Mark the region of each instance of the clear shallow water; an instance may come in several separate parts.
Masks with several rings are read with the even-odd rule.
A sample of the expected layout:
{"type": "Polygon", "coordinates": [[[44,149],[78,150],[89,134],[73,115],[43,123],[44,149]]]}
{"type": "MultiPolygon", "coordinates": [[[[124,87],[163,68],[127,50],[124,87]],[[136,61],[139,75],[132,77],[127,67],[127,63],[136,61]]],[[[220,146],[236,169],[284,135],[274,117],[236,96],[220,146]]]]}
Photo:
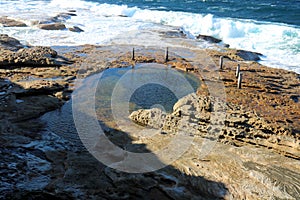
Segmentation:
{"type": "Polygon", "coordinates": [[[113,119],[112,110],[115,104],[125,105],[124,109],[128,108],[128,113],[127,118],[132,111],[140,109],[149,109],[155,107],[168,112],[172,112],[173,106],[179,99],[193,92],[196,92],[198,87],[200,86],[200,82],[199,78],[189,73],[186,73],[162,66],[157,66],[157,64],[148,64],[145,66],[137,66],[134,68],[129,67],[127,68],[114,68],[105,70],[102,74],[97,86],[97,90],[95,96],[95,108],[98,112],[101,118],[113,119]],[[125,104],[129,105],[127,108],[125,104]]]}
{"type": "Polygon", "coordinates": [[[281,1],[269,0],[255,1],[219,0],[181,0],[147,0],[141,1],[135,0],[109,1],[95,0],[91,1],[75,0],[71,3],[67,0],[40,1],[28,0],[12,1],[0,1],[0,16],[5,15],[22,20],[30,26],[25,28],[8,28],[0,27],[0,33],[6,33],[19,39],[25,44],[53,46],[68,45],[68,46],[86,44],[110,44],[120,37],[127,36],[127,43],[130,44],[130,36],[135,37],[139,32],[148,31],[153,32],[169,26],[179,28],[191,38],[195,38],[199,34],[210,35],[222,39],[224,43],[230,44],[231,48],[236,48],[259,52],[264,54],[261,63],[268,66],[287,69],[300,73],[300,17],[299,0],[281,1]],[[86,32],[76,33],[65,30],[59,31],[47,31],[38,29],[34,24],[38,21],[44,21],[62,12],[66,12],[71,9],[76,10],[77,16],[70,17],[64,21],[67,27],[79,26],[86,32]]]}
{"type": "MultiPolygon", "coordinates": [[[[130,67],[126,68],[114,68],[103,71],[99,79],[99,74],[92,75],[84,80],[82,86],[75,90],[75,95],[82,94],[89,96],[94,96],[94,99],[88,99],[92,102],[81,102],[86,105],[95,105],[95,110],[99,121],[109,127],[116,127],[116,123],[120,121],[127,120],[131,112],[142,108],[146,109],[155,107],[168,112],[171,112],[174,104],[178,101],[178,99],[190,93],[195,92],[200,85],[199,78],[189,73],[186,73],[165,67],[148,64],[148,65],[142,68],[137,66],[134,70],[130,67]],[[123,98],[112,99],[116,97],[114,93],[119,87],[123,90],[117,94],[129,94],[129,99],[123,98]],[[115,107],[121,106],[122,112],[117,112],[117,116],[113,114],[115,107]],[[96,87],[95,95],[90,94],[92,87],[96,87]],[[165,87],[164,84],[169,84],[170,87],[165,87]],[[148,79],[144,77],[152,77],[148,79]]],[[[46,113],[42,118],[43,120],[47,121],[49,130],[67,138],[72,141],[79,141],[78,135],[76,129],[73,118],[74,117],[72,107],[73,102],[70,99],[61,109],[46,113]]],[[[90,114],[85,109],[87,117],[90,114]]],[[[125,126],[129,126],[131,123],[127,122],[125,126]]],[[[122,95],[117,97],[123,97],[122,95]]]]}

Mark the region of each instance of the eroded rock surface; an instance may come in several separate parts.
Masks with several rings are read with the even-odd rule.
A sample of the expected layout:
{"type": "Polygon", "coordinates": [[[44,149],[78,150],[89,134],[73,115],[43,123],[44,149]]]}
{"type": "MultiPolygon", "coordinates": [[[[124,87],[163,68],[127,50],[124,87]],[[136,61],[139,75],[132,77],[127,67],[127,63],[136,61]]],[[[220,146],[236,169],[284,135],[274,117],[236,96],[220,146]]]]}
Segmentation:
{"type": "Polygon", "coordinates": [[[1,43],[0,50],[2,53],[0,56],[0,106],[2,118],[3,118],[11,122],[21,121],[37,117],[46,112],[52,110],[59,108],[63,103],[63,101],[68,99],[70,95],[70,91],[68,90],[69,84],[74,78],[76,71],[75,69],[71,69],[67,66],[61,66],[63,62],[58,62],[59,59],[66,61],[68,60],[63,57],[58,55],[57,52],[49,47],[36,47],[26,48],[17,40],[7,35],[1,35],[0,39],[1,43]],[[61,93],[60,98],[55,97],[57,92],[61,93]],[[59,68],[55,66],[60,66],[59,68]]]}
{"type": "Polygon", "coordinates": [[[63,64],[69,64],[69,61],[61,57],[58,57],[56,51],[55,51],[49,47],[44,47],[38,46],[36,47],[24,48],[20,49],[16,52],[14,52],[7,50],[3,50],[0,59],[0,66],[49,66],[54,65],[59,66],[63,64]]]}
{"type": "Polygon", "coordinates": [[[207,138],[214,137],[224,142],[234,142],[238,146],[244,143],[266,147],[288,156],[298,159],[300,159],[300,136],[297,134],[293,134],[292,130],[269,122],[259,117],[255,112],[247,111],[240,107],[220,101],[212,97],[202,96],[198,96],[195,94],[191,94],[181,99],[174,105],[173,112],[170,114],[165,113],[158,109],[140,110],[134,112],[129,116],[133,121],[144,126],[148,126],[170,132],[184,131],[188,134],[201,136],[207,138]]]}
{"type": "MultiPolygon", "coordinates": [[[[135,111],[128,117],[136,123],[143,126],[158,129],[160,133],[170,138],[166,141],[161,138],[156,140],[152,139],[148,146],[152,146],[155,142],[158,147],[160,143],[168,144],[168,142],[180,132],[185,134],[185,136],[194,138],[194,142],[191,146],[187,157],[183,156],[180,163],[176,161],[175,165],[187,168],[194,165],[188,162],[188,158],[200,156],[202,150],[201,143],[205,142],[205,140],[216,141],[217,150],[212,150],[204,159],[215,160],[220,156],[218,161],[221,166],[218,169],[219,176],[226,176],[217,178],[227,186],[238,188],[237,183],[241,181],[243,185],[249,186],[244,190],[244,194],[239,193],[238,196],[229,188],[229,194],[233,195],[237,198],[254,198],[255,199],[271,197],[294,199],[300,194],[299,180],[300,175],[297,171],[297,167],[292,169],[288,166],[273,165],[276,160],[273,160],[274,157],[281,157],[279,153],[297,160],[300,160],[300,153],[299,135],[294,135],[291,130],[269,122],[264,119],[259,117],[255,112],[245,110],[243,107],[230,104],[212,97],[191,94],[179,100],[174,106],[172,113],[166,113],[157,108],[135,111]],[[264,159],[262,155],[271,153],[267,149],[271,149],[279,154],[270,156],[263,161],[265,164],[259,164],[258,160],[264,159]],[[227,144],[233,147],[227,152],[220,149],[228,148],[227,144]],[[225,154],[239,154],[227,159],[225,154]],[[266,181],[268,185],[259,186],[261,181],[266,181]],[[241,151],[245,153],[246,149],[250,150],[245,155],[237,153],[241,151]],[[265,148],[255,150],[255,148],[251,150],[251,146],[256,148],[260,146],[265,148]],[[251,194],[254,190],[258,192],[257,195],[251,194]],[[251,173],[251,177],[248,181],[246,179],[251,173]],[[235,170],[235,175],[232,174],[231,170],[235,170]],[[258,156],[254,151],[259,151],[258,156]],[[265,187],[264,191],[259,187],[265,187]],[[252,171],[249,175],[247,171],[252,171]],[[254,180],[260,180],[256,183],[254,180]],[[230,178],[225,180],[226,177],[230,178]],[[267,163],[271,165],[265,165],[267,163]]],[[[210,162],[209,165],[207,174],[211,174],[214,164],[210,162]]],[[[206,172],[198,169],[194,169],[196,174],[206,172]]]]}

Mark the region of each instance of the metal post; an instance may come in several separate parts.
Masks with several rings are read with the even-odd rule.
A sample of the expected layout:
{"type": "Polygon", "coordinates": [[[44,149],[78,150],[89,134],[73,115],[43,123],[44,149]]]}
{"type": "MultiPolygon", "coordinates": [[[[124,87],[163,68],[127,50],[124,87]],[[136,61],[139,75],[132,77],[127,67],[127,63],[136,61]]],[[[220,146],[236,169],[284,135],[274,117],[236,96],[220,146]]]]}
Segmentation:
{"type": "Polygon", "coordinates": [[[242,79],[242,75],[244,75],[240,72],[238,75],[238,86],[237,84],[238,89],[241,89],[242,79]]]}
{"type": "Polygon", "coordinates": [[[133,47],[132,54],[132,60],[135,60],[135,49],[133,47]]]}
{"type": "Polygon", "coordinates": [[[221,70],[223,67],[223,58],[225,57],[221,56],[219,62],[219,66],[221,70]]]}
{"type": "Polygon", "coordinates": [[[165,53],[165,62],[168,62],[168,48],[167,46],[165,53]]]}
{"type": "Polygon", "coordinates": [[[240,65],[238,63],[236,70],[236,78],[238,78],[240,71],[240,65]]]}

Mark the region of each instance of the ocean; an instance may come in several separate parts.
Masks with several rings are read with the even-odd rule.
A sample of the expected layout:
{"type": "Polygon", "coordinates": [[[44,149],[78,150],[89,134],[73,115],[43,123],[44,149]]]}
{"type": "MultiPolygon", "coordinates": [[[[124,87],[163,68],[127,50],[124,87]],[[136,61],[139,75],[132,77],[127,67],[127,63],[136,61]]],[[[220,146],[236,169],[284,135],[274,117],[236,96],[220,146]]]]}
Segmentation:
{"type": "MultiPolygon", "coordinates": [[[[246,0],[242,1],[238,0],[105,0],[18,0],[1,0],[0,5],[0,15],[20,20],[26,23],[29,27],[0,27],[0,33],[7,34],[20,40],[23,44],[53,46],[70,46],[88,44],[102,45],[123,43],[117,39],[127,37],[127,44],[131,43],[128,38],[133,38],[141,32],[157,32],[163,30],[181,29],[189,38],[194,39],[200,34],[212,36],[222,40],[224,44],[229,44],[231,48],[235,48],[258,52],[263,54],[260,63],[271,67],[282,68],[300,73],[300,0],[246,0]],[[76,10],[76,16],[65,19],[64,23],[68,27],[78,26],[85,31],[77,34],[66,30],[56,31],[48,31],[37,28],[36,24],[40,21],[46,21],[60,13],[67,12],[71,10],[76,10]]],[[[141,41],[141,44],[150,44],[155,41],[141,41]]],[[[165,45],[156,40],[156,44],[165,45]]],[[[204,43],[202,48],[208,48],[204,43]]]]}

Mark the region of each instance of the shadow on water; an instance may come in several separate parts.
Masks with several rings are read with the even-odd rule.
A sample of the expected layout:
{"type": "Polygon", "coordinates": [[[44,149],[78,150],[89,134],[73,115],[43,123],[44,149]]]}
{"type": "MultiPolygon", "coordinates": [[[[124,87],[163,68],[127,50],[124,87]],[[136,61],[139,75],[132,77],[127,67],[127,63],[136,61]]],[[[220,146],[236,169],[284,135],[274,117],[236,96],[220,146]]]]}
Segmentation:
{"type": "MultiPolygon", "coordinates": [[[[194,176],[186,173],[170,165],[166,166],[159,158],[154,156],[149,162],[155,163],[159,170],[143,173],[128,173],[113,169],[114,164],[122,162],[126,160],[126,153],[116,154],[110,145],[105,142],[107,138],[115,145],[119,148],[130,152],[141,153],[152,153],[145,143],[136,143],[136,139],[128,132],[120,130],[112,121],[114,120],[111,109],[111,103],[114,89],[121,78],[128,69],[109,69],[104,72],[101,79],[105,81],[98,85],[95,97],[95,108],[97,115],[97,121],[103,131],[93,130],[98,137],[87,140],[94,144],[84,146],[90,151],[96,151],[101,158],[106,157],[109,159],[111,168],[96,160],[89,154],[85,157],[79,155],[85,154],[86,150],[82,145],[77,132],[79,128],[83,131],[91,128],[89,122],[95,119],[88,109],[83,109],[78,108],[78,113],[83,122],[81,127],[75,126],[73,119],[72,106],[72,101],[65,104],[60,111],[48,113],[42,118],[48,122],[49,129],[59,135],[69,140],[81,149],[76,158],[82,159],[80,166],[84,162],[84,167],[77,167],[69,181],[73,180],[76,185],[90,195],[105,199],[189,199],[192,197],[198,199],[223,199],[227,193],[227,187],[222,183],[209,180],[201,176],[194,176]],[[93,170],[86,170],[90,168],[93,170]]],[[[153,105],[159,105],[163,107],[168,111],[172,110],[173,104],[181,97],[173,94],[171,90],[158,84],[151,83],[143,85],[133,92],[130,98],[130,109],[135,110],[141,108],[149,108],[153,105]]],[[[199,85],[191,75],[183,74],[190,79],[195,91],[199,85]]],[[[134,167],[140,161],[135,160],[134,167]]],[[[80,102],[86,105],[91,102],[80,102]]],[[[82,134],[79,137],[90,137],[82,134]]],[[[73,111],[77,109],[73,104],[73,111]]]]}

